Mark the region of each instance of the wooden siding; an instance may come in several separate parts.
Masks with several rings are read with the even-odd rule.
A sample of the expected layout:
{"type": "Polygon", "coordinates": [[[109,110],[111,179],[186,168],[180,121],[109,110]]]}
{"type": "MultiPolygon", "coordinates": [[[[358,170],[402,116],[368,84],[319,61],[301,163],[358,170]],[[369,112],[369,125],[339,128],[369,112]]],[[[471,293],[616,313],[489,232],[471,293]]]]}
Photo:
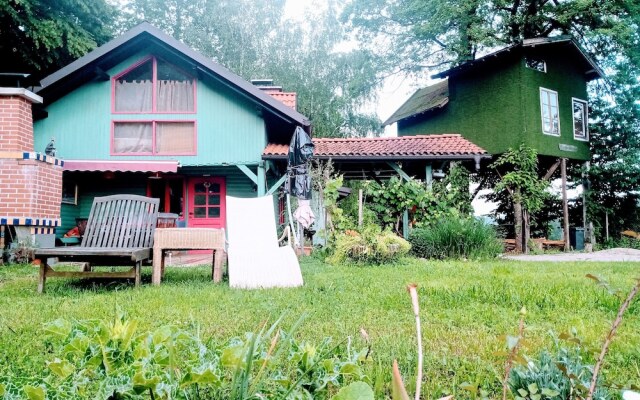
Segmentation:
{"type": "Polygon", "coordinates": [[[582,74],[572,62],[569,55],[546,53],[543,58],[547,61],[547,74],[525,68],[524,57],[517,57],[498,65],[481,66],[463,76],[455,76],[449,80],[449,103],[443,109],[403,120],[398,122],[398,136],[425,134],[459,133],[492,154],[501,154],[524,143],[536,149],[542,155],[584,160],[589,160],[589,147],[587,142],[574,140],[573,135],[572,107],[571,98],[575,97],[586,100],[586,82],[582,74]],[[559,95],[561,137],[556,137],[542,134],[539,87],[556,90],[559,95]],[[572,146],[577,151],[564,151],[560,149],[559,144],[572,146]]]}
{"type": "MultiPolygon", "coordinates": [[[[158,160],[165,159],[178,160],[184,166],[197,165],[244,164],[252,164],[260,161],[262,151],[266,145],[266,137],[264,120],[257,112],[255,106],[226,87],[208,79],[197,79],[197,114],[111,114],[111,81],[91,82],[86,84],[46,107],[48,117],[34,123],[35,151],[43,151],[53,136],[56,140],[57,156],[66,159],[158,160]],[[180,119],[191,120],[195,119],[197,124],[197,156],[110,156],[111,134],[111,121],[115,120],[175,120],[180,119]]],[[[133,56],[107,72],[110,76],[114,76],[128,67],[133,63],[148,56],[149,51],[133,56]]]]}

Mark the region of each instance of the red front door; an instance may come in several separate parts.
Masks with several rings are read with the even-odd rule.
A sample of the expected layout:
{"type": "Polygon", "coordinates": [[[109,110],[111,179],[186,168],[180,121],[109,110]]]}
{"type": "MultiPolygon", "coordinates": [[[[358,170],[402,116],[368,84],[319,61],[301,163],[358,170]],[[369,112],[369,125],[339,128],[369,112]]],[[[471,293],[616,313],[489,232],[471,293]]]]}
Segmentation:
{"type": "Polygon", "coordinates": [[[188,227],[194,227],[224,228],[226,212],[225,202],[226,190],[224,178],[216,177],[205,177],[201,178],[191,178],[189,181],[189,210],[188,227]]]}

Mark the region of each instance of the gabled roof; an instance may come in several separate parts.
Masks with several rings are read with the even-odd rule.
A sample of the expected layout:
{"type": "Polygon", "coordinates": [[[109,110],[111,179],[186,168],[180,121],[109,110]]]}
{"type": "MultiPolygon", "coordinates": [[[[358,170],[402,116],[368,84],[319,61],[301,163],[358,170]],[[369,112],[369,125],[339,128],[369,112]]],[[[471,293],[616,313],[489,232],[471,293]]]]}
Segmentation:
{"type": "Polygon", "coordinates": [[[405,118],[443,107],[448,103],[449,99],[448,80],[444,80],[435,84],[418,90],[396,111],[383,123],[383,126],[389,125],[405,118]]]}
{"type": "Polygon", "coordinates": [[[168,50],[181,55],[191,62],[197,70],[219,81],[238,93],[284,119],[306,127],[311,126],[308,118],[267,94],[221,65],[211,60],[146,22],[143,22],[120,36],[103,45],[48,76],[41,81],[41,88],[36,92],[45,98],[46,103],[54,101],[83,84],[93,79],[105,79],[106,74],[104,71],[130,56],[130,50],[140,45],[144,42],[154,43],[168,50]]]}
{"type": "MultiPolygon", "coordinates": [[[[458,134],[442,134],[438,135],[425,135],[394,137],[366,138],[313,138],[314,150],[314,157],[321,159],[329,159],[346,161],[369,160],[436,159],[470,159],[490,157],[485,150],[458,134]]],[[[282,159],[287,157],[289,145],[285,144],[268,144],[263,153],[263,159],[282,159]]]]}
{"type": "MultiPolygon", "coordinates": [[[[556,36],[558,37],[526,39],[521,43],[512,45],[477,59],[466,62],[443,72],[433,75],[432,78],[437,79],[446,78],[460,74],[490,62],[505,58],[518,50],[534,48],[540,46],[566,46],[575,51],[589,69],[586,71],[587,79],[604,78],[604,73],[595,62],[570,35],[556,36]]],[[[389,125],[400,120],[413,116],[444,107],[449,102],[448,79],[418,90],[395,112],[384,122],[383,126],[389,125]]]]}
{"type": "Polygon", "coordinates": [[[458,74],[488,61],[507,56],[507,55],[515,50],[522,49],[529,49],[541,46],[567,46],[576,52],[580,59],[588,65],[590,69],[586,71],[588,79],[604,78],[605,74],[599,67],[595,61],[580,45],[572,36],[568,35],[560,35],[562,36],[526,39],[522,42],[509,46],[480,58],[466,62],[443,72],[433,75],[432,78],[443,78],[458,74]]]}

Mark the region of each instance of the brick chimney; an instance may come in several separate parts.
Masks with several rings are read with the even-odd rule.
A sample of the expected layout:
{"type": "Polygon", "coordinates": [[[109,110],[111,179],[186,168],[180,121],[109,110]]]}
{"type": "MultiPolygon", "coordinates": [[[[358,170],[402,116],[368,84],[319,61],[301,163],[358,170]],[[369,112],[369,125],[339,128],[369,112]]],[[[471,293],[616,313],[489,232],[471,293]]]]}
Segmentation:
{"type": "Polygon", "coordinates": [[[32,109],[32,103],[42,103],[41,97],[25,89],[0,87],[0,224],[6,234],[8,227],[12,227],[19,239],[31,239],[40,247],[52,247],[55,242],[55,227],[60,225],[60,209],[62,185],[62,161],[57,158],[34,152],[32,109]]]}
{"type": "Polygon", "coordinates": [[[257,87],[274,98],[280,101],[291,108],[296,110],[297,105],[297,92],[284,92],[282,86],[275,86],[272,79],[255,79],[250,82],[257,87]]]}

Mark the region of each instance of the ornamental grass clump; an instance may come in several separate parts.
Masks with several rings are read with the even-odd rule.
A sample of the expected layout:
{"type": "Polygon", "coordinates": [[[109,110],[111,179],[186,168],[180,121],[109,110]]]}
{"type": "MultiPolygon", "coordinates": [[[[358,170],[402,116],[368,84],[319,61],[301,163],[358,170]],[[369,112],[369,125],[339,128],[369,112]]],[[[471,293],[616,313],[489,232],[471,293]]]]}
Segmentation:
{"type": "Polygon", "coordinates": [[[373,264],[388,263],[396,261],[408,253],[411,247],[407,241],[390,231],[383,231],[375,225],[371,225],[359,231],[349,230],[337,234],[335,240],[332,254],[326,260],[332,264],[338,264],[346,262],[373,264]]]}
{"type": "Polygon", "coordinates": [[[483,221],[473,218],[453,217],[441,219],[437,222],[426,227],[414,229],[411,233],[409,239],[412,248],[411,253],[418,257],[441,259],[487,259],[494,258],[504,250],[498,238],[495,228],[483,221]]]}

